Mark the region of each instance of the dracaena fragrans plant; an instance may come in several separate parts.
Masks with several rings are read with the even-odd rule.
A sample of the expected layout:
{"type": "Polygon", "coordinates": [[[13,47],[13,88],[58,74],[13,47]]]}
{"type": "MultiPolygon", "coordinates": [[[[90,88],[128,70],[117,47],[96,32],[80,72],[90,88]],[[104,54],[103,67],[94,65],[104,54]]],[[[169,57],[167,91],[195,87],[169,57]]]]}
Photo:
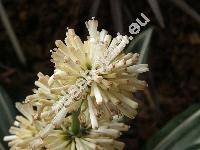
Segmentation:
{"type": "Polygon", "coordinates": [[[22,116],[17,116],[13,126],[10,129],[10,135],[3,138],[12,149],[18,149],[23,150],[27,149],[70,150],[88,150],[97,149],[120,150],[124,148],[124,143],[116,140],[120,135],[122,131],[127,131],[129,127],[123,123],[116,120],[117,116],[126,116],[133,119],[136,115],[138,105],[134,100],[133,92],[144,89],[146,82],[138,79],[138,74],[148,71],[148,66],[145,64],[137,64],[139,55],[131,53],[125,54],[123,50],[129,42],[129,38],[118,34],[113,40],[104,28],[99,32],[97,29],[98,24],[97,20],[92,19],[85,23],[89,33],[86,41],[82,42],[80,38],[75,33],[73,29],[68,29],[66,34],[65,43],[58,39],[55,43],[57,47],[52,50],[52,61],[55,65],[55,69],[53,75],[49,76],[38,73],[39,80],[34,83],[38,87],[32,91],[35,93],[27,97],[23,103],[16,103],[16,107],[22,114],[22,116]]]}

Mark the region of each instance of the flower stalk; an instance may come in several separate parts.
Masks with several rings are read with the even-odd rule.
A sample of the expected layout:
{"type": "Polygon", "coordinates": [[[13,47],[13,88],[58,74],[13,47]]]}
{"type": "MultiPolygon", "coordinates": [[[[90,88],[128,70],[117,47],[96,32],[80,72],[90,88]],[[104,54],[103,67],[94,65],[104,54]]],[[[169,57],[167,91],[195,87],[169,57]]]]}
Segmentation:
{"type": "Polygon", "coordinates": [[[79,111],[74,111],[76,112],[72,112],[72,121],[70,129],[73,136],[75,136],[79,134],[80,130],[80,122],[78,116],[79,118],[79,111]]]}

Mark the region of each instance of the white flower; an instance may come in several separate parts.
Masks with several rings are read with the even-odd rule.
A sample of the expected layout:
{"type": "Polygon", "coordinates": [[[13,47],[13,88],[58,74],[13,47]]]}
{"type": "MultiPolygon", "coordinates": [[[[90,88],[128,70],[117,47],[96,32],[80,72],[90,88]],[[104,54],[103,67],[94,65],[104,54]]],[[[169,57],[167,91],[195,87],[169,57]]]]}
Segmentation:
{"type": "Polygon", "coordinates": [[[68,149],[68,148],[80,150],[85,149],[123,149],[124,143],[114,140],[120,136],[120,131],[128,129],[126,125],[112,122],[113,116],[120,115],[124,115],[133,119],[137,113],[138,104],[134,100],[133,92],[144,89],[146,82],[138,79],[138,74],[148,71],[148,64],[137,64],[139,55],[130,53],[127,54],[123,53],[123,50],[129,42],[128,37],[118,34],[113,40],[106,30],[97,31],[98,22],[95,20],[90,20],[86,23],[89,33],[87,41],[82,42],[80,38],[75,33],[73,29],[68,29],[64,43],[58,39],[55,43],[57,47],[52,52],[52,61],[55,65],[55,69],[53,75],[49,76],[38,73],[39,80],[34,83],[38,88],[33,90],[34,94],[26,97],[25,105],[17,104],[18,108],[26,118],[22,117],[24,121],[18,119],[17,127],[11,127],[11,136],[7,136],[3,139],[9,142],[12,149],[24,149],[28,148],[35,149],[39,149],[45,146],[49,149],[68,149]],[[86,132],[81,132],[81,135],[72,137],[72,135],[68,133],[69,129],[69,124],[67,116],[81,109],[80,119],[83,124],[85,115],[85,122],[88,127],[84,128],[86,132]],[[32,106],[36,107],[34,112],[32,106]]]}
{"type": "MultiPolygon", "coordinates": [[[[33,117],[35,113],[31,105],[29,104],[25,104],[23,105],[19,103],[16,103],[16,105],[17,109],[25,116],[18,116],[16,117],[16,121],[14,122],[14,126],[11,127],[9,131],[11,135],[7,136],[4,137],[4,141],[9,141],[8,144],[11,149],[16,150],[24,150],[31,149],[30,146],[31,141],[34,140],[35,136],[37,135],[39,131],[43,129],[44,124],[42,122],[38,121],[33,121],[33,117]]],[[[42,147],[38,147],[39,150],[42,147]]],[[[38,144],[41,145],[41,143],[38,144]]]]}
{"type": "MultiPolygon", "coordinates": [[[[55,48],[52,54],[53,61],[55,64],[55,72],[49,79],[48,83],[51,91],[54,86],[58,86],[57,94],[65,92],[71,94],[69,89],[74,86],[76,87],[73,94],[79,94],[79,100],[83,99],[88,101],[88,105],[91,117],[90,115],[93,128],[98,127],[97,117],[101,115],[107,116],[111,115],[120,114],[133,118],[134,118],[137,112],[136,110],[138,105],[134,100],[132,93],[138,90],[143,90],[146,85],[145,81],[137,80],[138,74],[148,71],[147,64],[137,64],[138,58],[139,55],[130,53],[126,54],[122,52],[125,47],[129,42],[127,36],[117,35],[117,37],[111,40],[111,37],[104,28],[101,32],[97,31],[98,22],[95,20],[89,20],[86,24],[90,35],[87,41],[82,42],[80,38],[75,33],[73,29],[68,29],[67,36],[65,40],[65,45],[62,41],[58,40],[55,43],[58,48],[55,48]],[[83,98],[82,94],[87,94],[87,99],[83,98]],[[81,84],[85,86],[80,86],[77,81],[81,80],[81,84]]],[[[71,107],[64,104],[69,101],[69,97],[64,99],[59,100],[59,106],[71,107]]]]}
{"type": "Polygon", "coordinates": [[[48,136],[44,139],[44,145],[45,145],[47,149],[52,150],[60,149],[61,150],[69,150],[67,149],[76,150],[74,149],[81,150],[122,150],[124,147],[124,143],[116,140],[115,139],[119,137],[121,133],[119,132],[122,131],[126,131],[128,130],[128,126],[123,124],[124,123],[116,123],[112,122],[114,123],[105,123],[98,128],[99,129],[84,128],[82,129],[82,133],[76,136],[70,135],[69,131],[66,128],[58,129],[51,131],[48,136]]]}

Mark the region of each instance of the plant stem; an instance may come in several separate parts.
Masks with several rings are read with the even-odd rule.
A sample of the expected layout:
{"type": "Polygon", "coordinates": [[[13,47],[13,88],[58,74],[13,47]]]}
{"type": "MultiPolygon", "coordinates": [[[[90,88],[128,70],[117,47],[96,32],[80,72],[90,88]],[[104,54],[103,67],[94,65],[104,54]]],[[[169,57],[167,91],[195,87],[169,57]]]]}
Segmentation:
{"type": "Polygon", "coordinates": [[[73,135],[77,135],[80,131],[80,124],[78,116],[79,116],[79,111],[75,111],[77,112],[72,112],[72,118],[71,131],[73,135]]]}

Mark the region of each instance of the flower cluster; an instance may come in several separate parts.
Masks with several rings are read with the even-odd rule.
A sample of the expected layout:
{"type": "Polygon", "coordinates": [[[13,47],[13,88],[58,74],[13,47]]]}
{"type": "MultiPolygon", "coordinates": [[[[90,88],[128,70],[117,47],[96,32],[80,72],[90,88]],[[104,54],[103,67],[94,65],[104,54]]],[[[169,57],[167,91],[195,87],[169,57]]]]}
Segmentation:
{"type": "Polygon", "coordinates": [[[129,42],[128,37],[118,34],[113,40],[104,28],[100,32],[97,30],[98,22],[93,19],[86,22],[86,26],[89,32],[88,40],[83,42],[75,33],[73,29],[68,29],[64,43],[58,39],[55,43],[57,47],[52,50],[52,61],[55,65],[55,69],[53,75],[49,76],[38,73],[39,80],[34,83],[38,88],[33,90],[34,94],[27,96],[23,104],[17,103],[17,107],[24,116],[16,117],[17,121],[13,124],[17,127],[11,127],[10,131],[11,135],[4,138],[5,141],[9,141],[9,146],[13,149],[91,149],[123,149],[124,143],[114,140],[120,136],[120,131],[124,131],[128,130],[128,126],[115,121],[114,116],[126,116],[133,119],[137,113],[138,104],[134,100],[133,92],[144,89],[147,83],[138,79],[138,74],[148,71],[148,64],[137,64],[139,55],[130,53],[126,54],[122,52],[129,42]]]}
{"type": "Polygon", "coordinates": [[[24,150],[30,148],[30,146],[29,145],[32,140],[34,140],[35,135],[37,135],[38,134],[40,130],[42,130],[45,124],[44,122],[37,120],[33,120],[33,116],[36,112],[34,111],[32,106],[29,104],[24,104],[16,103],[16,108],[25,116],[16,116],[16,121],[14,122],[14,126],[11,127],[9,131],[12,134],[9,136],[5,136],[4,139],[5,141],[9,141],[8,145],[13,149],[18,150],[24,150]]]}
{"type": "Polygon", "coordinates": [[[54,130],[49,133],[48,137],[44,139],[44,143],[45,143],[47,149],[52,150],[58,149],[62,150],[69,149],[74,149],[81,150],[83,149],[88,150],[92,149],[95,150],[102,150],[106,149],[113,150],[120,150],[124,148],[124,143],[116,140],[115,139],[119,137],[121,133],[119,132],[122,131],[126,131],[128,130],[128,126],[123,124],[124,123],[106,123],[101,125],[98,129],[90,129],[85,128],[81,135],[73,136],[69,133],[69,131],[65,128],[54,130]]]}

